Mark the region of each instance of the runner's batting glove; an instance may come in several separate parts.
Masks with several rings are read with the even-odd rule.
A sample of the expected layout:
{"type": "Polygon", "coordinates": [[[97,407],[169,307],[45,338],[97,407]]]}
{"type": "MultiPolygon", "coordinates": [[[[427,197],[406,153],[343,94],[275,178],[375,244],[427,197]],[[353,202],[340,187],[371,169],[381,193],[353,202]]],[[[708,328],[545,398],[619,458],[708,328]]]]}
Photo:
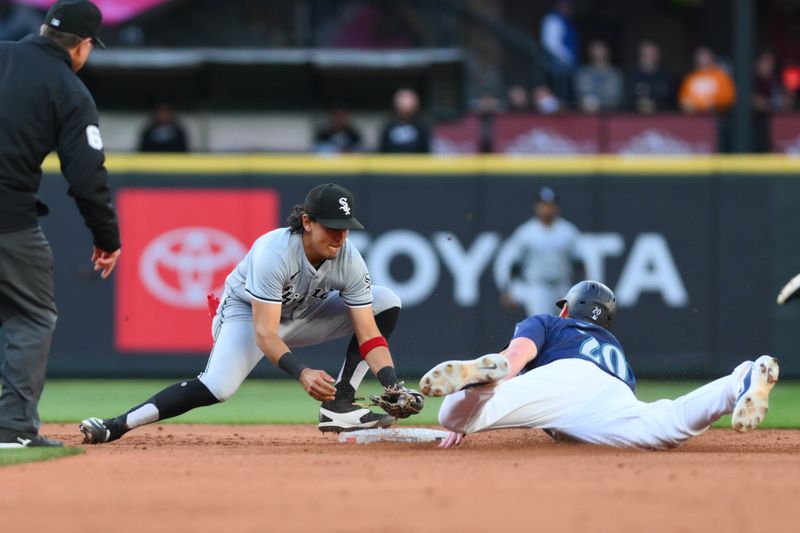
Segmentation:
{"type": "Polygon", "coordinates": [[[408,389],[400,383],[386,387],[381,395],[371,395],[370,398],[372,404],[380,407],[389,414],[397,418],[405,418],[418,413],[424,408],[424,398],[422,394],[412,389],[408,389]]]}

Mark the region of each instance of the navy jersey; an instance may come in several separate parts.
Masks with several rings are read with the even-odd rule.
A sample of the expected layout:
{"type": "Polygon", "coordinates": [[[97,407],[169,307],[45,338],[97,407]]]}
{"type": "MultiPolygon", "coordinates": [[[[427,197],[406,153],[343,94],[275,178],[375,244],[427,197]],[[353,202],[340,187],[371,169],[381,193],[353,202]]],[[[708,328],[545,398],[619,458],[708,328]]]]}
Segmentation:
{"type": "Polygon", "coordinates": [[[513,338],[523,337],[531,340],[537,345],[538,355],[524,367],[521,373],[564,359],[583,359],[591,362],[607,373],[619,379],[635,391],[635,377],[626,360],[622,346],[613,334],[601,326],[588,322],[571,318],[561,318],[540,313],[517,324],[513,338]]]}

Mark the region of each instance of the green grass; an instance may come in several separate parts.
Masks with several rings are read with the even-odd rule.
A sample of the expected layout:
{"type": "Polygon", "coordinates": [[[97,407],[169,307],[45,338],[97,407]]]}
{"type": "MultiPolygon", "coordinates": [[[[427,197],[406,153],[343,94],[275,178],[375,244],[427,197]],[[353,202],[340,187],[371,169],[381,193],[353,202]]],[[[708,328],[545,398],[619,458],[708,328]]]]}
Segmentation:
{"type": "Polygon", "coordinates": [[[80,454],[84,451],[79,448],[25,448],[23,449],[0,449],[0,467],[5,466],[38,461],[42,461],[80,454]]]}
{"type": "MultiPolygon", "coordinates": [[[[316,423],[319,404],[308,396],[296,382],[288,380],[249,380],[243,385],[233,398],[225,403],[195,410],[171,421],[180,423],[237,424],[316,423]]],[[[161,380],[49,380],[40,405],[42,421],[75,423],[88,416],[106,417],[115,416],[142,402],[174,381],[161,380]]],[[[800,428],[800,382],[785,381],[778,384],[771,396],[770,412],[762,427],[781,428],[800,428]]],[[[646,381],[639,384],[638,395],[644,402],[665,398],[675,398],[703,384],[699,382],[646,381]]],[[[428,398],[424,412],[403,422],[407,424],[435,424],[441,399],[428,398]]],[[[378,382],[369,380],[359,389],[359,396],[367,396],[380,390],[378,382]]],[[[729,418],[725,417],[715,425],[729,428],[729,418]]]]}

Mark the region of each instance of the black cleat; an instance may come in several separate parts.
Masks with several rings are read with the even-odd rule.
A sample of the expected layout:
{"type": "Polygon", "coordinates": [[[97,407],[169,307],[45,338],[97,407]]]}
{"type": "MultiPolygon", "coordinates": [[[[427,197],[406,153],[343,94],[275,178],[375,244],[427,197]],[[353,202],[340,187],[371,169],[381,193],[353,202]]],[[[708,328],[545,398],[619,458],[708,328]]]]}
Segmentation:
{"type": "Polygon", "coordinates": [[[63,443],[59,440],[51,439],[37,434],[21,433],[16,435],[5,435],[0,438],[0,449],[15,449],[39,447],[48,447],[59,448],[63,447],[63,443]]]}
{"type": "Polygon", "coordinates": [[[335,400],[322,403],[320,408],[319,423],[318,427],[320,431],[339,433],[365,429],[389,427],[397,421],[392,415],[376,413],[348,400],[335,400]]]}
{"type": "Polygon", "coordinates": [[[124,424],[115,418],[108,419],[88,418],[81,422],[79,429],[84,436],[83,444],[97,444],[111,442],[117,440],[128,431],[124,424]]]}

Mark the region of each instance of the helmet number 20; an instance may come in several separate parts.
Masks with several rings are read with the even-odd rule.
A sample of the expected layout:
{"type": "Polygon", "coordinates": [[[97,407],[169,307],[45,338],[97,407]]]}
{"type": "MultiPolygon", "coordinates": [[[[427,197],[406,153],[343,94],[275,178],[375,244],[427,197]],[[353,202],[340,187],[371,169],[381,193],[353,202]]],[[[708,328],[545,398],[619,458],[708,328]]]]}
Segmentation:
{"type": "Polygon", "coordinates": [[[580,348],[580,354],[590,358],[602,367],[617,376],[623,381],[626,381],[628,377],[628,366],[624,354],[620,348],[612,344],[600,344],[593,336],[589,336],[582,344],[580,348]]]}

